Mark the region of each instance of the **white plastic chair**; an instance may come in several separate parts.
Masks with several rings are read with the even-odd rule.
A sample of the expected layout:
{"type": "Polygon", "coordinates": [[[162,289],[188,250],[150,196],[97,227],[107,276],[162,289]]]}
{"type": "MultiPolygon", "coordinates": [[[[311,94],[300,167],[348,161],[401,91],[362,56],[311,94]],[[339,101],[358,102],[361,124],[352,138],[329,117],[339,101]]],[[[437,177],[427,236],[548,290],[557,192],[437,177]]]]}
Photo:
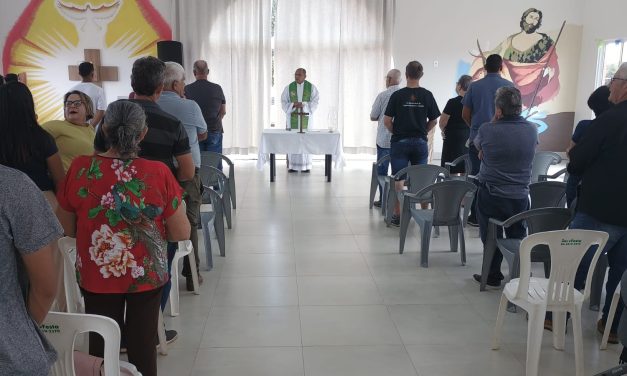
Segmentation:
{"type": "Polygon", "coordinates": [[[169,300],[170,304],[170,315],[174,317],[179,315],[179,303],[180,299],[179,294],[178,262],[183,256],[188,256],[191,270],[194,289],[194,295],[200,295],[198,277],[196,266],[196,262],[192,244],[190,240],[186,240],[178,242],[178,248],[172,261],[171,276],[172,287],[171,285],[169,300]]]}
{"type": "Polygon", "coordinates": [[[104,353],[104,368],[106,376],[119,376],[121,367],[135,376],[141,376],[134,365],[119,360],[120,340],[120,330],[117,324],[113,319],[103,316],[85,314],[50,312],[42,324],[41,329],[58,354],[58,359],[51,369],[51,376],[75,376],[74,365],[74,342],[77,335],[81,333],[92,332],[100,334],[104,339],[105,346],[104,353]]]}
{"type": "Polygon", "coordinates": [[[613,294],[612,300],[610,306],[607,319],[604,330],[600,346],[600,349],[603,350],[607,349],[608,341],[611,328],[619,301],[620,301],[621,287],[620,281],[613,294]]]}
{"type": "MultiPolygon", "coordinates": [[[[58,246],[63,256],[64,264],[63,283],[65,294],[65,304],[68,313],[85,314],[85,304],[77,281],[75,272],[76,252],[76,238],[64,237],[58,240],[58,246]]],[[[165,329],[163,325],[163,319],[160,312],[160,322],[158,331],[159,343],[159,353],[163,355],[167,355],[167,343],[165,337],[165,329]]]]}
{"type": "Polygon", "coordinates": [[[571,312],[572,318],[576,366],[576,376],[584,376],[582,331],[581,322],[581,309],[583,302],[589,295],[588,286],[582,293],[574,289],[575,274],[582,258],[591,245],[598,246],[591,263],[587,278],[586,285],[590,286],[592,272],[600,254],[608,239],[608,234],[604,232],[585,230],[563,230],[537,233],[530,235],[523,240],[520,247],[520,278],[511,279],[505,286],[502,294],[495,327],[492,349],[498,350],[501,331],[508,301],[528,311],[528,334],[527,343],[526,376],[537,376],[540,355],[544,321],[547,310],[553,312],[553,347],[563,351],[566,320],[566,312],[571,312]],[[531,250],[541,243],[549,247],[551,260],[550,279],[531,277],[531,250]]]}
{"type": "Polygon", "coordinates": [[[85,313],[85,308],[83,298],[78,284],[76,280],[76,271],[75,266],[77,254],[76,251],[76,238],[64,237],[58,240],[58,246],[63,256],[63,267],[64,271],[63,276],[63,284],[65,296],[66,310],[70,313],[85,313]]]}

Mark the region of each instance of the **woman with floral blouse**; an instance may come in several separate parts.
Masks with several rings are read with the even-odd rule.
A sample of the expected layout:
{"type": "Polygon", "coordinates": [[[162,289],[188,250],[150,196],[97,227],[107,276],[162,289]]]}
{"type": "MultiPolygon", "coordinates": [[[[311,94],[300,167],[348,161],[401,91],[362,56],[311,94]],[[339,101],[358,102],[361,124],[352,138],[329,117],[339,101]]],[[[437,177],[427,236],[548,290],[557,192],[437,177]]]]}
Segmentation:
{"type": "MultiPolygon", "coordinates": [[[[147,131],[144,111],[139,105],[126,101],[116,101],[107,107],[107,116],[103,127],[111,149],[106,152],[92,156],[81,156],[74,159],[58,192],[58,199],[61,210],[60,218],[67,235],[77,237],[76,275],[85,300],[86,313],[108,316],[117,321],[125,337],[129,360],[145,376],[156,375],[156,341],[158,316],[162,287],[168,281],[167,258],[167,242],[189,239],[190,226],[181,203],[182,190],[167,166],[160,162],[137,158],[138,146],[147,131]]],[[[104,344],[100,335],[92,334],[90,338],[90,355],[103,356],[104,344]]]]}

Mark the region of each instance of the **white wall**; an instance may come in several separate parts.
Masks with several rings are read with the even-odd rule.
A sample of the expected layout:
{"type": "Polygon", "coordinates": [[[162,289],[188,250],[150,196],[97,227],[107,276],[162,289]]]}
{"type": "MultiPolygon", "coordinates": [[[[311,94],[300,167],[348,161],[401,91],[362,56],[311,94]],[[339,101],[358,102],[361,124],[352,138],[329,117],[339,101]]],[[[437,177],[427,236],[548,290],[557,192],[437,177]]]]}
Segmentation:
{"type": "Polygon", "coordinates": [[[599,41],[617,39],[627,39],[627,28],[625,25],[625,17],[627,14],[627,1],[623,0],[585,0],[583,11],[583,19],[584,25],[582,41],[580,64],[580,74],[578,82],[576,109],[576,119],[578,120],[590,118],[591,112],[586,103],[590,94],[595,88],[598,50],[599,41]]]}
{"type": "MultiPolygon", "coordinates": [[[[408,61],[417,60],[423,64],[425,72],[421,85],[433,92],[441,111],[448,99],[454,96],[454,85],[458,75],[457,66],[460,59],[471,61],[470,51],[477,52],[476,42],[479,38],[483,51],[495,48],[505,37],[519,31],[519,22],[522,11],[535,6],[543,12],[542,26],[539,31],[555,37],[563,20],[572,25],[583,25],[583,0],[515,1],[477,0],[473,1],[445,0],[431,1],[397,0],[396,21],[393,43],[393,54],[396,67],[403,71],[408,61]],[[438,66],[433,65],[437,61],[438,66]]],[[[440,132],[436,131],[436,138],[434,148],[434,156],[438,156],[442,146],[440,132]]],[[[577,87],[572,83],[562,83],[562,89],[569,84],[574,91],[577,87]]],[[[567,63],[560,60],[560,65],[567,63]]]]}

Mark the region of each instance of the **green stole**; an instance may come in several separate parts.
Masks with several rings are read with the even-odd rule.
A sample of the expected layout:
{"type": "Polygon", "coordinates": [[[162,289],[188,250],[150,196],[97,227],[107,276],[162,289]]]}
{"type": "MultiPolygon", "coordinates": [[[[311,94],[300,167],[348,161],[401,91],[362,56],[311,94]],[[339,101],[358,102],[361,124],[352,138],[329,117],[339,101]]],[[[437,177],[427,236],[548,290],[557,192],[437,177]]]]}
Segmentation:
{"type": "MultiPolygon", "coordinates": [[[[305,80],[304,82],[302,99],[301,102],[309,102],[311,98],[311,93],[312,87],[311,83],[305,80]]],[[[298,102],[297,87],[296,80],[290,84],[288,89],[290,97],[290,102],[293,103],[298,102]]],[[[299,125],[298,120],[299,116],[293,111],[290,116],[290,125],[291,129],[299,129],[299,125]]],[[[302,129],[307,129],[309,115],[301,116],[302,122],[302,129]]]]}

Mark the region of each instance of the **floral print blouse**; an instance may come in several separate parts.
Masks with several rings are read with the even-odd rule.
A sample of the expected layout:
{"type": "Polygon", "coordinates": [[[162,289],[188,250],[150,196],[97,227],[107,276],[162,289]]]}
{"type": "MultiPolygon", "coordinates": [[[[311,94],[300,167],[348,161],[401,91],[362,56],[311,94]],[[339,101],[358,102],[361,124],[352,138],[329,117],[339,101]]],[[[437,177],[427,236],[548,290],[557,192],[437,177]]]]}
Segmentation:
{"type": "Polygon", "coordinates": [[[167,244],[165,230],[165,220],[174,214],[182,200],[182,190],[166,164],[141,158],[124,160],[98,156],[80,156],[73,161],[57,194],[59,205],[64,209],[75,214],[77,223],[76,232],[77,247],[76,272],[78,283],[85,290],[95,293],[122,293],[147,291],[158,288],[168,281],[167,260],[167,244]]]}

